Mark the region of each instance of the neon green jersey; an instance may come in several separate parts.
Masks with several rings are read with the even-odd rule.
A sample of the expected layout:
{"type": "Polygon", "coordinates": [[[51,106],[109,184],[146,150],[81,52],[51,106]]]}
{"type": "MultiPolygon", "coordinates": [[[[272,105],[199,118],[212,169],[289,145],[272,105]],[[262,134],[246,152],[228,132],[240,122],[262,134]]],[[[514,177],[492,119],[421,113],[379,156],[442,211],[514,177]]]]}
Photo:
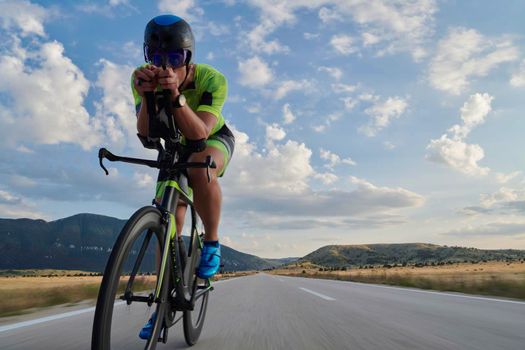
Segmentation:
{"type": "MultiPolygon", "coordinates": [[[[210,113],[217,117],[217,122],[211,131],[210,136],[216,133],[225,123],[222,113],[223,106],[227,97],[227,81],[223,74],[211,66],[204,64],[195,64],[195,70],[193,82],[191,82],[185,90],[180,92],[186,97],[188,106],[195,112],[205,111],[210,113]]],[[[131,78],[131,86],[135,102],[136,111],[139,112],[142,99],[134,87],[134,73],[131,78]]]]}

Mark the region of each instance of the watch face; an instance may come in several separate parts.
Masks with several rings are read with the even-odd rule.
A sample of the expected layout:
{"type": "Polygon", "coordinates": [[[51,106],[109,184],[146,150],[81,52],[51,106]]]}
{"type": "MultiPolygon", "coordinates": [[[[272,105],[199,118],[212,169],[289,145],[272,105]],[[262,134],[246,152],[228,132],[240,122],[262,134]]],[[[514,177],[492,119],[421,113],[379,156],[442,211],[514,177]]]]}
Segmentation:
{"type": "Polygon", "coordinates": [[[179,106],[183,107],[186,103],[186,98],[182,93],[178,98],[178,102],[179,106]]]}

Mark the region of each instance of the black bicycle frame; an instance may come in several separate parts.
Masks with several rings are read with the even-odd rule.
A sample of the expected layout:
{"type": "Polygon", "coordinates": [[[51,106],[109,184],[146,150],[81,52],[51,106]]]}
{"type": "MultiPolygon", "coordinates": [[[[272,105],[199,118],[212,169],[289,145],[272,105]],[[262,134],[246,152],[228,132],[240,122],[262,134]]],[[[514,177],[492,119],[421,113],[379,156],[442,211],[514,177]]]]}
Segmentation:
{"type": "MultiPolygon", "coordinates": [[[[153,297],[133,296],[131,292],[132,283],[152,234],[152,232],[148,232],[140,251],[125,292],[124,299],[129,304],[133,301],[147,302],[149,306],[154,302],[165,302],[159,298],[164,278],[168,277],[166,270],[170,253],[173,265],[171,272],[176,289],[175,304],[184,310],[193,310],[195,301],[204,293],[206,293],[211,286],[196,293],[197,284],[194,280],[191,296],[188,289],[189,281],[184,281],[181,261],[176,233],[176,222],[174,214],[180,198],[192,206],[193,202],[192,194],[189,187],[187,178],[181,170],[191,168],[206,168],[209,182],[210,178],[209,168],[217,168],[211,156],[207,156],[205,162],[179,162],[180,156],[183,152],[192,151],[184,147],[180,142],[180,133],[177,128],[172,114],[170,103],[165,103],[165,111],[168,116],[169,124],[169,136],[165,141],[165,149],[158,139],[152,139],[138,135],[141,141],[145,147],[158,150],[159,156],[156,161],[150,160],[118,156],[103,148],[99,149],[99,162],[106,175],[110,174],[103,164],[104,157],[110,161],[118,161],[148,166],[169,172],[164,185],[164,192],[160,204],[154,199],[152,203],[159,209],[162,214],[163,223],[166,224],[164,246],[161,261],[159,276],[153,297]]],[[[153,92],[146,92],[145,96],[147,105],[149,121],[151,127],[153,118],[157,118],[156,107],[153,92]]],[[[189,252],[193,247],[196,231],[195,225],[196,217],[192,208],[192,223],[189,252]]],[[[164,101],[171,101],[169,90],[163,90],[164,101]]]]}

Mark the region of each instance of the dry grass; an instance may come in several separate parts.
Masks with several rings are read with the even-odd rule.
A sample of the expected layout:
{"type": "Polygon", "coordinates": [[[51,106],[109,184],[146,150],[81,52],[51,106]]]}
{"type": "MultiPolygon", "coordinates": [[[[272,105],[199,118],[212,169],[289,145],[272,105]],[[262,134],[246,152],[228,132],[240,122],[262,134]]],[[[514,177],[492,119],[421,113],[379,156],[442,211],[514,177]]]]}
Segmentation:
{"type": "MultiPolygon", "coordinates": [[[[85,300],[96,299],[102,277],[17,277],[15,278],[0,278],[0,317],[10,316],[30,312],[35,309],[45,307],[63,304],[70,304],[79,302],[85,300]]],[[[154,284],[154,276],[141,276],[135,281],[134,288],[135,291],[150,289],[154,284]]],[[[119,289],[123,290],[125,285],[122,283],[119,289]]]]}
{"type": "Polygon", "coordinates": [[[473,264],[468,263],[440,266],[430,266],[418,268],[414,267],[378,268],[368,269],[350,269],[346,271],[319,271],[319,267],[310,264],[289,269],[275,270],[271,273],[293,276],[345,280],[359,282],[385,284],[445,291],[450,291],[525,299],[525,263],[488,262],[473,264]]]}
{"type": "Polygon", "coordinates": [[[255,274],[258,271],[242,271],[240,272],[231,272],[229,273],[227,272],[223,274],[217,274],[213,277],[212,281],[216,281],[220,280],[233,278],[238,277],[246,276],[255,274]]]}
{"type": "MultiPolygon", "coordinates": [[[[62,304],[71,304],[86,300],[97,298],[99,288],[102,278],[101,276],[73,276],[67,277],[65,273],[61,273],[56,270],[33,270],[35,273],[23,273],[27,275],[36,275],[29,277],[0,277],[0,317],[4,317],[31,312],[37,308],[52,306],[62,304]],[[60,276],[47,277],[37,276],[40,273],[46,275],[62,275],[60,276]]],[[[139,278],[139,283],[135,282],[135,290],[153,289],[156,280],[155,276],[145,276],[139,278]]],[[[238,272],[232,273],[219,274],[214,277],[214,281],[252,274],[256,272],[238,272]]]]}

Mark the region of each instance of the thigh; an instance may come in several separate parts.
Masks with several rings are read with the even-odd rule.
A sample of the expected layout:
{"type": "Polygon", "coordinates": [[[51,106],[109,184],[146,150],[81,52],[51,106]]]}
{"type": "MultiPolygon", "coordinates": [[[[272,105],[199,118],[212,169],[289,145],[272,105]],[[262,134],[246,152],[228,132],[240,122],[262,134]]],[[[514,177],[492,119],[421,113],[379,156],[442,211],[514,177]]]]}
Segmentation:
{"type": "MultiPolygon", "coordinates": [[[[204,151],[197,153],[193,153],[189,158],[189,162],[205,162],[207,155],[211,156],[217,167],[214,169],[210,169],[210,173],[215,177],[219,176],[223,173],[226,161],[224,153],[219,148],[209,145],[208,144],[204,151]]],[[[195,171],[201,170],[202,171],[206,171],[206,169],[198,168],[189,168],[188,173],[191,180],[191,176],[192,177],[191,173],[195,171]]]]}

